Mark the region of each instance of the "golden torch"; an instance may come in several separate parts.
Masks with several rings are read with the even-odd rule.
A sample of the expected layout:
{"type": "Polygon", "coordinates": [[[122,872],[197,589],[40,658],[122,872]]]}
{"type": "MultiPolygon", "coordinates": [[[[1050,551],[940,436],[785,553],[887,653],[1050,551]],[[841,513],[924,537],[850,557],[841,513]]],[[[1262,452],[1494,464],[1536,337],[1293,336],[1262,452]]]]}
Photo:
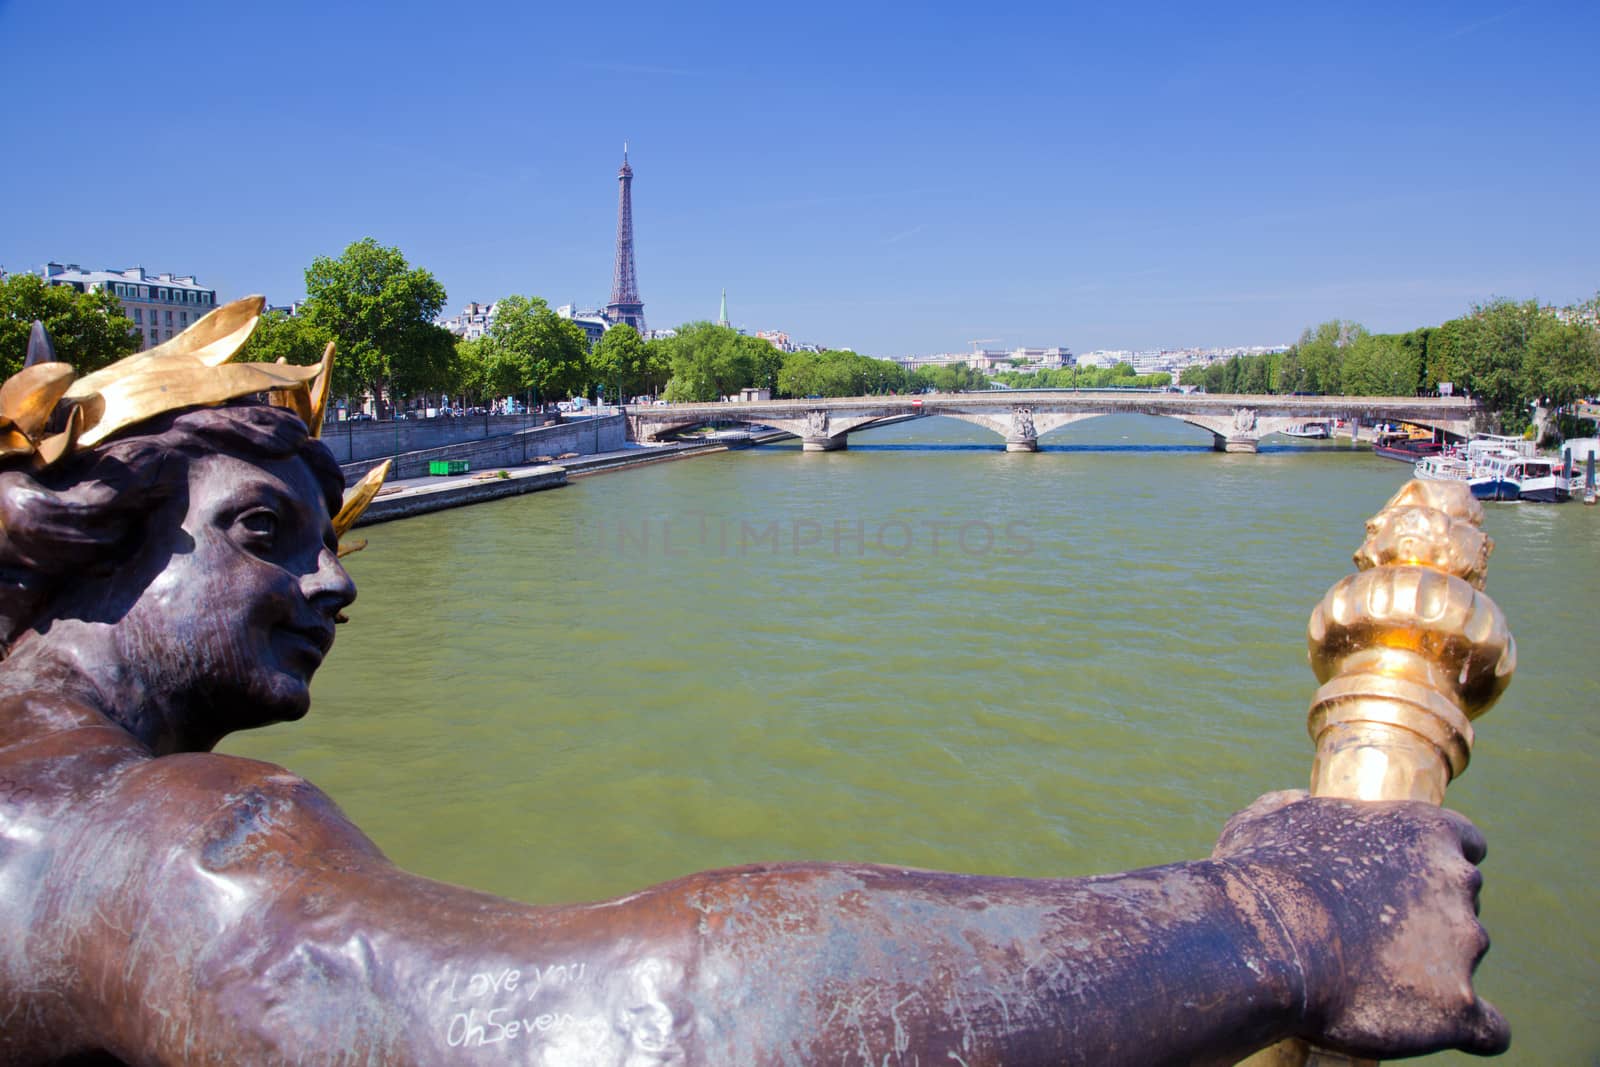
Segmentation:
{"type": "MultiPolygon", "coordinates": [[[[1311,703],[1308,727],[1315,746],[1310,788],[1313,795],[1360,800],[1417,800],[1441,804],[1447,784],[1466,769],[1473,743],[1472,721],[1488,709],[1508,685],[1516,663],[1515,645],[1500,609],[1482,592],[1492,541],[1479,529],[1484,512],[1465,484],[1414,480],[1407,483],[1366,526],[1367,538],[1354,556],[1358,571],[1335,584],[1313,611],[1307,628],[1310,665],[1321,685],[1311,703]]],[[[1240,1067],[1365,1067],[1373,1063],[1289,1041],[1251,1056],[1240,1067]]]]}

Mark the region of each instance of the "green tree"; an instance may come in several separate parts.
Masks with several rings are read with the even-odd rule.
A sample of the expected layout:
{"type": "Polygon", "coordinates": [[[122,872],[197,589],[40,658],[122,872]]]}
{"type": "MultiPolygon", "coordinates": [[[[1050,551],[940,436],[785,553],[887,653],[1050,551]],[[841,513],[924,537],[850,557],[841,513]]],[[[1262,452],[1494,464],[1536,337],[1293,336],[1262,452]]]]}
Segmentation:
{"type": "Polygon", "coordinates": [[[448,387],[456,338],[434,322],[447,300],[445,288],[425,269],[411,267],[398,248],[383,247],[370,237],[351,244],[339,258],[317,257],[306,271],[307,300],[301,313],[308,322],[329,332],[337,342],[333,389],[342,394],[369,392],[383,404],[419,393],[448,387]]]}
{"type": "Polygon", "coordinates": [[[827,350],[819,353],[797,352],[785,355],[778,378],[777,394],[791,397],[872,395],[903,391],[908,384],[904,368],[892,361],[875,359],[849,350],[827,350]]]}
{"type": "Polygon", "coordinates": [[[788,355],[779,373],[777,395],[794,398],[824,395],[819,391],[821,384],[821,371],[819,354],[806,351],[799,351],[788,355]]]}
{"type": "MultiPolygon", "coordinates": [[[[1029,373],[1006,371],[993,375],[991,381],[1016,389],[1049,388],[1077,388],[1100,389],[1130,388],[1145,389],[1163,388],[1171,384],[1172,376],[1165,372],[1139,375],[1129,363],[1119,363],[1109,367],[1079,367],[1063,368],[1057,371],[1043,370],[1029,373]]],[[[1203,368],[1191,368],[1190,384],[1200,384],[1203,380],[1203,368]]]]}
{"type": "Polygon", "coordinates": [[[536,403],[565,399],[582,390],[586,382],[588,341],[580,325],[556,315],[542,298],[513,295],[497,301],[493,318],[484,337],[495,387],[507,393],[531,392],[536,403]]]}
{"type": "Polygon", "coordinates": [[[1345,350],[1368,332],[1360,324],[1336,319],[1322,323],[1303,333],[1297,345],[1301,379],[1295,392],[1305,392],[1323,395],[1342,395],[1342,366],[1345,350]]]}
{"type": "Polygon", "coordinates": [[[1466,324],[1463,319],[1449,320],[1437,327],[1425,331],[1424,385],[1431,391],[1436,391],[1440,382],[1451,382],[1458,395],[1468,391],[1468,377],[1465,355],[1465,342],[1466,324]]]}
{"type": "Polygon", "coordinates": [[[874,395],[903,392],[906,387],[907,377],[904,367],[893,360],[862,357],[865,362],[862,371],[863,394],[874,395]]]}
{"type": "Polygon", "coordinates": [[[676,401],[713,401],[752,385],[757,369],[752,348],[742,342],[746,340],[732,329],[701,321],[680,326],[676,336],[665,341],[671,373],[665,392],[666,399],[676,401]]]}
{"type": "Polygon", "coordinates": [[[1347,395],[1414,396],[1419,389],[1421,377],[1421,354],[1400,335],[1361,335],[1346,350],[1343,372],[1343,392],[1347,395]],[[1352,385],[1352,361],[1365,362],[1365,367],[1360,370],[1360,389],[1352,385]]]}
{"type": "Polygon", "coordinates": [[[1436,392],[1436,383],[1427,378],[1429,336],[1433,330],[1425,328],[1398,335],[1390,335],[1397,350],[1398,369],[1395,380],[1397,387],[1404,382],[1404,372],[1408,367],[1411,373],[1410,390],[1402,390],[1393,395],[1402,395],[1408,391],[1420,394],[1430,394],[1436,392]]]}
{"type": "Polygon", "coordinates": [[[491,365],[486,347],[481,338],[461,338],[456,341],[450,369],[447,391],[453,394],[462,396],[475,403],[484,403],[499,396],[517,392],[515,388],[503,392],[496,387],[491,371],[491,365]]]}
{"type": "Polygon", "coordinates": [[[0,276],[0,378],[8,377],[21,369],[34,320],[43,322],[55,345],[58,359],[71,364],[80,375],[92,372],[140,349],[140,339],[115,296],[103,291],[81,293],[67,286],[52,286],[33,274],[0,276]]]}
{"type": "Polygon", "coordinates": [[[1600,330],[1573,322],[1564,323],[1548,316],[1536,325],[1524,357],[1524,387],[1528,395],[1552,407],[1564,407],[1581,398],[1593,395],[1600,390],[1600,330]]]}
{"type": "Polygon", "coordinates": [[[327,342],[335,340],[330,331],[302,316],[292,316],[280,311],[264,314],[257,327],[236,358],[242,361],[276,362],[280,358],[291,364],[306,365],[321,361],[327,342]]]}
{"type": "Polygon", "coordinates": [[[643,358],[641,364],[641,391],[653,396],[661,395],[671,375],[671,352],[669,342],[664,339],[652,339],[645,342],[643,358]]]}
{"type": "Polygon", "coordinates": [[[624,323],[609,327],[588,357],[592,384],[599,385],[614,402],[637,394],[645,377],[646,345],[632,325],[624,323]]]}
{"type": "Polygon", "coordinates": [[[764,338],[740,336],[738,343],[749,353],[752,371],[751,385],[757,388],[765,388],[777,395],[779,376],[785,360],[786,354],[764,338]]]}
{"type": "Polygon", "coordinates": [[[961,392],[988,388],[988,382],[984,375],[965,364],[956,364],[934,367],[924,367],[912,373],[907,386],[916,392],[931,389],[940,392],[961,392]]]}
{"type": "Polygon", "coordinates": [[[1302,387],[1305,380],[1305,374],[1297,347],[1292,346],[1289,350],[1281,355],[1278,364],[1278,371],[1275,384],[1275,391],[1281,394],[1291,394],[1305,391],[1302,387]]]}
{"type": "Polygon", "coordinates": [[[1465,383],[1472,396],[1485,403],[1500,416],[1503,431],[1514,433],[1527,426],[1528,420],[1527,406],[1531,396],[1526,377],[1527,349],[1539,326],[1541,313],[1535,300],[1519,303],[1504,299],[1497,299],[1485,304],[1475,305],[1471,314],[1463,319],[1458,334],[1460,356],[1465,368],[1465,383]]]}
{"type": "Polygon", "coordinates": [[[1239,386],[1239,392],[1253,394],[1264,394],[1269,392],[1268,366],[1265,360],[1258,356],[1248,357],[1243,369],[1239,386]]]}
{"type": "Polygon", "coordinates": [[[1241,356],[1236,355],[1223,362],[1222,369],[1221,387],[1218,391],[1231,394],[1239,393],[1243,375],[1243,365],[1241,356]]]}

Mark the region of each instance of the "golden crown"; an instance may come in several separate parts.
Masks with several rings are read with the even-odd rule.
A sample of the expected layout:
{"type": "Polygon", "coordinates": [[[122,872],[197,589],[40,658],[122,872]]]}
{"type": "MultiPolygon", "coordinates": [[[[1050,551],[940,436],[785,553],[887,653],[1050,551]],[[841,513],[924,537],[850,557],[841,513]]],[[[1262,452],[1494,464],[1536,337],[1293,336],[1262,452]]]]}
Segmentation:
{"type": "MultiPolygon", "coordinates": [[[[217,308],[168,341],[80,378],[68,363],[54,361],[50,346],[37,325],[24,368],[0,386],[0,465],[25,459],[34,470],[44,469],[70,455],[90,449],[118,433],[165,412],[193,406],[212,405],[255,394],[265,394],[271,404],[291,410],[303,419],[312,437],[320,437],[331,380],[334,344],[329,342],[319,365],[297,366],[285,363],[231,362],[257,326],[266,304],[262,296],[249,296],[217,308]]],[[[377,493],[391,465],[386,461],[348,490],[332,525],[342,539],[377,493]]],[[[339,554],[363,547],[355,544],[339,554]]]]}

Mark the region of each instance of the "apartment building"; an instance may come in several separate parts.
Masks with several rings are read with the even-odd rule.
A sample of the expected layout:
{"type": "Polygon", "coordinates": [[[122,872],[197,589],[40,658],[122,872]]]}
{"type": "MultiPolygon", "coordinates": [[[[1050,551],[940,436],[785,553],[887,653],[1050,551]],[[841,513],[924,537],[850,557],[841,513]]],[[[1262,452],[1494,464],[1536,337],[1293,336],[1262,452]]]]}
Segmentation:
{"type": "Polygon", "coordinates": [[[78,265],[51,262],[42,269],[41,276],[47,284],[69,286],[81,292],[105,291],[117,297],[142,339],[142,348],[149,348],[168,340],[217,307],[216,290],[198,284],[193,276],[164,273],[151,275],[140,266],[121,270],[84,270],[78,265]]]}
{"type": "Polygon", "coordinates": [[[461,313],[456,316],[438,319],[438,324],[460,338],[474,340],[482,338],[486,333],[493,319],[496,306],[495,302],[481,303],[475,301],[468,303],[461,313]]]}

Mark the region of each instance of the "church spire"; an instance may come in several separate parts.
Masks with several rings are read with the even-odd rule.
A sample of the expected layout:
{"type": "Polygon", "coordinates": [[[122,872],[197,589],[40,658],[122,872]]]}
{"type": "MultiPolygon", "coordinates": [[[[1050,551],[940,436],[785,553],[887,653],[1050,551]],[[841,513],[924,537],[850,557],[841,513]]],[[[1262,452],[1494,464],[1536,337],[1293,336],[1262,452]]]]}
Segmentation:
{"type": "Polygon", "coordinates": [[[718,325],[722,327],[728,327],[731,325],[728,319],[726,296],[726,288],[723,287],[721,297],[721,302],[718,325]]]}

